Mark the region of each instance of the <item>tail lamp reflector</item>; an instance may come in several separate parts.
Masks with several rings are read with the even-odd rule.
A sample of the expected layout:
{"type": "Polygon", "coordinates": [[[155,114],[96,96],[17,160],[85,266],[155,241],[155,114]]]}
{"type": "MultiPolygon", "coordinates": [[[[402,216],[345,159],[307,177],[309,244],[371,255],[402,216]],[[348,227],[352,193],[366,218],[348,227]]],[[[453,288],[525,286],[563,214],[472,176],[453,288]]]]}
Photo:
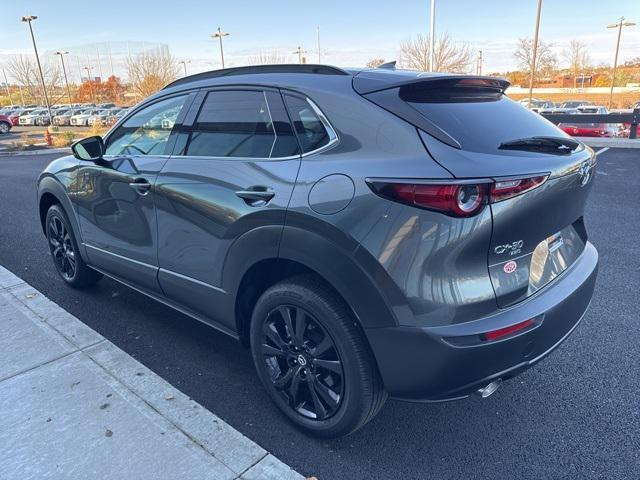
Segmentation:
{"type": "Polygon", "coordinates": [[[517,332],[525,329],[534,324],[534,319],[529,319],[522,322],[510,326],[495,330],[487,332],[482,335],[483,339],[487,341],[494,341],[499,339],[513,334],[517,332]]]}

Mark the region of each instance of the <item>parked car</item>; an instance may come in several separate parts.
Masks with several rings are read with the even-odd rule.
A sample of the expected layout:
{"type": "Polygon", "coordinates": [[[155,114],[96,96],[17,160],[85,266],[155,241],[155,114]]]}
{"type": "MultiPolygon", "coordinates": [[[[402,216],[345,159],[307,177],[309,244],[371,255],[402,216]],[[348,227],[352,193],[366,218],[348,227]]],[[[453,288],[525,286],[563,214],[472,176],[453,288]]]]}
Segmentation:
{"type": "Polygon", "coordinates": [[[379,412],[388,396],[413,401],[441,401],[463,398],[475,392],[486,398],[505,381],[546,357],[577,327],[592,298],[599,256],[590,241],[582,217],[594,178],[595,152],[503,94],[509,83],[498,78],[371,69],[349,70],[319,65],[268,65],[217,70],[179,79],[132,109],[105,137],[86,137],[72,146],[74,154],[51,162],[38,179],[39,215],[57,273],[71,287],[86,287],[106,275],[234,337],[250,348],[259,378],[276,406],[298,427],[321,437],[344,435],[359,429],[379,412]]]}
{"type": "Polygon", "coordinates": [[[582,114],[608,114],[609,112],[610,111],[606,108],[608,107],[593,105],[582,105],[575,108],[582,114]]]}
{"type": "MultiPolygon", "coordinates": [[[[566,133],[573,136],[596,137],[614,137],[618,136],[620,128],[617,124],[603,123],[577,123],[561,123],[557,126],[560,128],[566,133]]],[[[589,105],[583,105],[576,107],[578,114],[608,114],[609,112],[607,108],[603,106],[589,105]]]]}
{"type": "Polygon", "coordinates": [[[109,126],[113,125],[123,117],[127,113],[129,109],[125,108],[121,108],[123,109],[114,109],[103,121],[103,125],[108,126],[109,126]]]}
{"type": "Polygon", "coordinates": [[[4,115],[0,115],[0,134],[4,134],[8,133],[11,129],[13,125],[11,121],[8,116],[4,115]]]}
{"type": "Polygon", "coordinates": [[[70,120],[72,116],[81,114],[84,110],[76,109],[70,109],[65,111],[58,113],[54,116],[53,121],[54,125],[59,126],[66,126],[70,125],[70,120]]]}
{"type": "Polygon", "coordinates": [[[98,114],[102,109],[92,108],[81,111],[79,114],[74,115],[70,117],[70,126],[87,126],[89,118],[94,115],[98,114]]]}
{"type": "Polygon", "coordinates": [[[575,124],[561,123],[557,126],[566,133],[572,136],[585,137],[615,137],[619,135],[619,128],[613,124],[601,123],[577,123],[575,124]]]}
{"type": "Polygon", "coordinates": [[[110,109],[103,109],[94,114],[90,117],[89,118],[87,122],[89,126],[93,125],[94,124],[103,125],[104,120],[110,115],[113,109],[108,108],[110,109]]]}
{"type": "Polygon", "coordinates": [[[559,108],[575,108],[586,105],[593,105],[593,102],[589,101],[581,100],[573,100],[569,101],[563,102],[559,105],[559,108]]]}
{"type": "Polygon", "coordinates": [[[43,121],[42,117],[47,117],[47,123],[49,114],[47,109],[35,109],[26,114],[21,114],[19,117],[19,126],[30,126],[37,125],[39,121],[43,121]]]}
{"type": "Polygon", "coordinates": [[[32,110],[33,109],[28,109],[24,108],[26,109],[18,109],[7,115],[9,118],[13,126],[19,125],[19,120],[21,115],[25,115],[29,114],[32,110]]]}

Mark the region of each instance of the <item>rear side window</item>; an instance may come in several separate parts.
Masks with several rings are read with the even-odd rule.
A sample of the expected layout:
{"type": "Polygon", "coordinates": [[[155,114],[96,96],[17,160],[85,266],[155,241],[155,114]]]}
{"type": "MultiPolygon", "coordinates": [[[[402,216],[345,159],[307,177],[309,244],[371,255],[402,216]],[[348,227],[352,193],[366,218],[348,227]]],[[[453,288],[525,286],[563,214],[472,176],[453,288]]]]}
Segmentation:
{"type": "Polygon", "coordinates": [[[294,129],[297,135],[304,153],[308,153],[326,146],[333,141],[337,139],[335,132],[318,108],[307,99],[295,95],[285,94],[285,99],[289,113],[293,122],[294,129]]]}
{"type": "Polygon", "coordinates": [[[215,91],[207,94],[193,128],[187,148],[186,155],[197,156],[260,158],[270,158],[276,143],[276,132],[267,101],[265,93],[261,91],[215,91]]]}
{"type": "Polygon", "coordinates": [[[434,91],[425,86],[421,88],[400,88],[400,97],[423,116],[457,141],[464,150],[482,153],[501,154],[508,154],[510,152],[498,149],[502,143],[537,136],[561,137],[565,135],[540,115],[525,108],[503,95],[456,95],[456,91],[446,92],[434,91]]]}

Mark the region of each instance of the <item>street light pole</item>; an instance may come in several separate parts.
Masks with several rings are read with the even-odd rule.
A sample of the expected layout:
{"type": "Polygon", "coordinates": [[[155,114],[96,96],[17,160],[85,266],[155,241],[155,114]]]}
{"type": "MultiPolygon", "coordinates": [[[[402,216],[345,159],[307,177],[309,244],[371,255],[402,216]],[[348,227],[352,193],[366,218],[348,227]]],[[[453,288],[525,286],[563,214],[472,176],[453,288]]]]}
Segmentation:
{"type": "Polygon", "coordinates": [[[183,65],[184,69],[184,75],[186,78],[187,74],[187,68],[186,64],[191,62],[188,60],[184,60],[179,62],[178,63],[183,65]]]}
{"type": "Polygon", "coordinates": [[[318,57],[318,64],[321,64],[321,55],[320,36],[320,29],[318,25],[317,28],[317,39],[318,57]]]}
{"type": "Polygon", "coordinates": [[[304,50],[299,46],[297,48],[293,53],[298,55],[299,63],[300,64],[304,63],[303,62],[303,59],[302,54],[307,52],[304,50]]]}
{"type": "Polygon", "coordinates": [[[5,86],[9,100],[11,105],[13,105],[13,100],[10,91],[8,80],[7,78],[5,69],[3,67],[3,73],[5,82],[5,86]]]}
{"type": "Polygon", "coordinates": [[[611,109],[612,107],[612,103],[614,86],[617,67],[619,50],[621,39],[621,35],[623,26],[634,26],[635,23],[629,21],[625,22],[625,18],[621,17],[619,22],[615,24],[611,24],[606,27],[609,28],[618,28],[618,32],[614,61],[612,76],[610,90],[609,103],[608,108],[611,109]]]}
{"type": "Polygon", "coordinates": [[[58,51],[54,54],[59,56],[61,61],[66,88],[69,102],[69,106],[71,107],[72,103],[72,101],[69,87],[65,64],[64,61],[64,55],[70,53],[67,51],[58,51]]]}
{"type": "Polygon", "coordinates": [[[43,92],[46,105],[51,126],[53,125],[51,109],[47,93],[46,86],[40,62],[36,44],[31,22],[39,17],[36,16],[28,15],[21,18],[21,22],[27,22],[28,24],[34,49],[35,54],[40,76],[43,92]]]}
{"type": "Polygon", "coordinates": [[[213,35],[212,33],[212,38],[218,38],[220,43],[220,49],[221,63],[223,70],[225,67],[224,62],[223,41],[223,37],[230,35],[226,32],[222,31],[220,27],[219,26],[217,30],[213,35]]]}
{"type": "Polygon", "coordinates": [[[538,0],[537,12],[536,21],[536,25],[534,39],[532,47],[532,56],[530,77],[529,86],[529,101],[528,105],[531,109],[532,97],[532,93],[535,74],[536,62],[538,44],[540,21],[542,4],[542,0],[538,0]]]}
{"type": "Polygon", "coordinates": [[[90,89],[90,92],[92,103],[96,104],[95,103],[95,101],[93,89],[93,83],[91,80],[91,75],[90,70],[91,72],[92,67],[86,66],[82,68],[87,71],[87,81],[89,85],[90,89]]]}
{"type": "Polygon", "coordinates": [[[429,53],[429,62],[428,69],[431,73],[434,71],[435,47],[435,0],[431,0],[430,19],[430,30],[429,53]]]}

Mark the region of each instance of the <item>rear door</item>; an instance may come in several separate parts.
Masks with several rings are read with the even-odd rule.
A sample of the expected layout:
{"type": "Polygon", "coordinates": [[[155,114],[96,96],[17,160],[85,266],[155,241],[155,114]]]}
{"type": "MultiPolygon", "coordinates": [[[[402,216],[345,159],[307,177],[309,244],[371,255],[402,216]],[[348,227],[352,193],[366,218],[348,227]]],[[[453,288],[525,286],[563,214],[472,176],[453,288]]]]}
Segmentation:
{"type": "Polygon", "coordinates": [[[504,307],[514,304],[539,290],[567,269],[582,252],[587,240],[583,219],[585,204],[591,187],[595,162],[593,151],[577,142],[539,115],[526,109],[504,95],[499,81],[492,79],[456,77],[436,78],[423,81],[414,81],[406,85],[372,93],[366,97],[417,125],[428,153],[456,178],[483,179],[507,190],[516,190],[534,179],[535,186],[518,195],[506,195],[490,204],[493,224],[491,244],[487,257],[488,267],[499,306],[504,307]]]}
{"type": "MultiPolygon", "coordinates": [[[[297,175],[300,161],[299,146],[293,132],[279,92],[271,89],[234,87],[202,91],[185,119],[183,129],[178,138],[175,152],[163,167],[157,181],[157,197],[159,282],[166,295],[175,301],[212,319],[224,322],[229,319],[220,313],[225,293],[222,289],[222,273],[229,251],[238,239],[254,229],[262,229],[255,246],[276,257],[281,227],[284,223],[285,213],[297,175]]],[[[235,325],[228,321],[228,328],[235,329],[235,325]]]]}

